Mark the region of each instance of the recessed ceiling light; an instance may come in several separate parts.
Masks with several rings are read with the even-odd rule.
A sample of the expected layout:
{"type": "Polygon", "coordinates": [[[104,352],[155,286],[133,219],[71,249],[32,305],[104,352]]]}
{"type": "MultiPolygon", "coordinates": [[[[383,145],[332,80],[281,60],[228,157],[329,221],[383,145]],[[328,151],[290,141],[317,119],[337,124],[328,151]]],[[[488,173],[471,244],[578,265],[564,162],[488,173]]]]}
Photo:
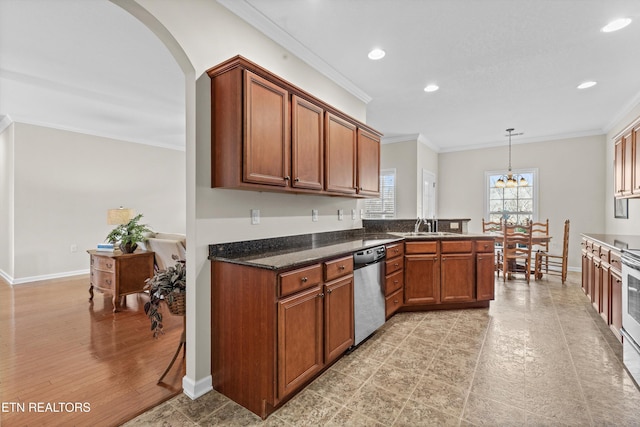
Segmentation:
{"type": "Polygon", "coordinates": [[[596,85],[598,83],[594,81],[586,81],[577,86],[578,89],[584,89],[592,87],[596,85]]]}
{"type": "Polygon", "coordinates": [[[439,88],[439,86],[434,84],[428,84],[424,89],[425,92],[434,92],[438,90],[439,88]]]}
{"type": "Polygon", "coordinates": [[[603,27],[601,31],[604,32],[613,32],[621,29],[627,26],[633,21],[629,18],[620,18],[609,23],[605,26],[603,27]]]}
{"type": "Polygon", "coordinates": [[[369,59],[374,60],[378,60],[383,58],[386,54],[384,50],[378,48],[374,48],[376,49],[371,50],[368,55],[369,59]]]}

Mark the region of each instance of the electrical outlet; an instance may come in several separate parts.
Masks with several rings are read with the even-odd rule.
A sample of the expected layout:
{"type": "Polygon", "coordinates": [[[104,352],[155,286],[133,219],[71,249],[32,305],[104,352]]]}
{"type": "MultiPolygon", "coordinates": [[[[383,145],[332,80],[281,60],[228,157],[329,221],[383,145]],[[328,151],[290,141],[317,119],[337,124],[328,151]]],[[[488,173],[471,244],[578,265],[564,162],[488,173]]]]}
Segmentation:
{"type": "Polygon", "coordinates": [[[364,218],[364,209],[360,209],[360,217],[361,219],[364,218]]]}
{"type": "Polygon", "coordinates": [[[339,209],[338,212],[338,220],[342,221],[344,218],[344,211],[343,209],[339,209]]]}
{"type": "Polygon", "coordinates": [[[70,247],[70,252],[72,253],[76,253],[77,251],[77,245],[75,244],[71,244],[70,247]]]}
{"type": "Polygon", "coordinates": [[[319,218],[318,217],[318,210],[316,209],[312,209],[312,220],[313,222],[317,222],[319,218]]]}
{"type": "Polygon", "coordinates": [[[251,224],[254,225],[260,224],[260,210],[256,209],[252,209],[251,212],[251,224]]]}
{"type": "Polygon", "coordinates": [[[351,212],[351,216],[352,220],[356,220],[357,218],[356,209],[352,209],[351,212]]]}

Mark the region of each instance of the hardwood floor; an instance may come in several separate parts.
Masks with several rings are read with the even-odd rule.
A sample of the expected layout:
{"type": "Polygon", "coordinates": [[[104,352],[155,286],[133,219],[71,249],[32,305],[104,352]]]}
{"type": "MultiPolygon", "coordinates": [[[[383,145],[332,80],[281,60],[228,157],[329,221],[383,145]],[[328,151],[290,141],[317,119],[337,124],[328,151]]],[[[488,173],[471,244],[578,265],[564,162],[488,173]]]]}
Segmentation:
{"type": "Polygon", "coordinates": [[[185,369],[184,360],[180,355],[161,385],[156,383],[170,361],[179,343],[183,324],[182,317],[171,315],[163,304],[165,332],[158,340],[153,339],[148,318],[144,313],[143,306],[147,298],[144,294],[127,295],[127,306],[117,313],[112,312],[111,297],[97,292],[92,303],[88,301],[89,276],[10,286],[0,278],[0,426],[40,425],[109,426],[119,425],[181,392],[181,384],[185,369]]]}

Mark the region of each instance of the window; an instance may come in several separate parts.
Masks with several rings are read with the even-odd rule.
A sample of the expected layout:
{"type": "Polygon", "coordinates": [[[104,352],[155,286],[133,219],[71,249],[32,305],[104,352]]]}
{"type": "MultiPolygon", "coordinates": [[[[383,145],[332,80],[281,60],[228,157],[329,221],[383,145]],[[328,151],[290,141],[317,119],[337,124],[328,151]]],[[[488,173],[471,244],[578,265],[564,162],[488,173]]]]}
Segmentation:
{"type": "Polygon", "coordinates": [[[523,224],[527,221],[534,221],[537,217],[537,169],[529,169],[523,170],[513,171],[514,175],[519,175],[526,179],[528,184],[524,186],[507,187],[503,188],[496,187],[496,182],[500,177],[505,175],[505,173],[496,171],[485,172],[486,184],[486,198],[485,217],[490,221],[497,221],[503,219],[510,223],[523,224]]]}
{"type": "Polygon", "coordinates": [[[384,169],[380,171],[380,198],[374,199],[366,199],[364,207],[364,217],[368,219],[374,219],[395,218],[396,169],[384,169]]]}

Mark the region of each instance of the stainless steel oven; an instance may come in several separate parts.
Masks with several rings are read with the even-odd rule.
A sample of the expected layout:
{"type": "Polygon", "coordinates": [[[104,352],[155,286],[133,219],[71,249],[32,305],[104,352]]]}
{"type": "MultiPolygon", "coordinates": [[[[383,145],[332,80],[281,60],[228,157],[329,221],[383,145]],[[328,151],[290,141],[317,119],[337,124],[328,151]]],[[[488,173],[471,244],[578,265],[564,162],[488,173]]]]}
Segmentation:
{"type": "Polygon", "coordinates": [[[622,251],[622,328],[621,332],[623,336],[623,361],[626,369],[630,373],[637,385],[640,384],[640,250],[631,250],[627,249],[622,251]]]}

